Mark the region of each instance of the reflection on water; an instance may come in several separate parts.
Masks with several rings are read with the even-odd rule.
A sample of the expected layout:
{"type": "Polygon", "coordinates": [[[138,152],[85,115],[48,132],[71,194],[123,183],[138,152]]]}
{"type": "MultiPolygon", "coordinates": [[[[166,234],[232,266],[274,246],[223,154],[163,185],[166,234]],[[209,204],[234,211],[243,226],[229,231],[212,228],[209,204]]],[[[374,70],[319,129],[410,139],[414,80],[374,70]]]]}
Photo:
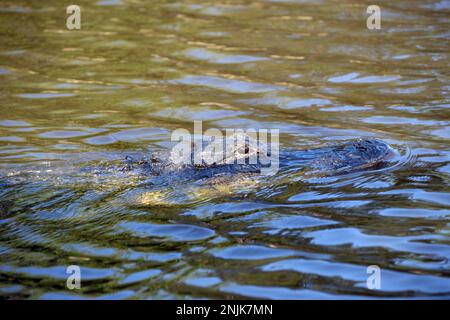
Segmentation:
{"type": "Polygon", "coordinates": [[[348,0],[337,3],[330,1],[164,1],[78,1],[82,9],[82,30],[70,31],[65,28],[65,4],[51,0],[35,3],[7,0],[0,3],[0,91],[1,97],[0,136],[0,296],[6,298],[76,299],[81,298],[117,299],[224,298],[323,299],[377,297],[450,297],[449,192],[450,155],[449,140],[450,135],[448,51],[450,3],[444,0],[382,2],[382,30],[367,30],[365,20],[368,3],[348,0]],[[182,127],[192,131],[192,120],[203,120],[204,128],[280,128],[282,148],[298,149],[358,137],[371,137],[385,140],[400,151],[400,159],[389,168],[335,176],[310,176],[294,171],[282,171],[278,176],[249,185],[237,180],[238,188],[216,188],[212,194],[175,181],[167,183],[166,192],[149,192],[148,180],[120,173],[103,176],[93,172],[100,161],[118,161],[131,154],[168,149],[172,130],[182,127]],[[74,264],[82,267],[82,289],[73,291],[66,289],[66,267],[74,264]],[[382,271],[381,290],[369,290],[366,286],[368,265],[378,265],[382,271]],[[16,184],[4,176],[26,173],[16,184]]]}

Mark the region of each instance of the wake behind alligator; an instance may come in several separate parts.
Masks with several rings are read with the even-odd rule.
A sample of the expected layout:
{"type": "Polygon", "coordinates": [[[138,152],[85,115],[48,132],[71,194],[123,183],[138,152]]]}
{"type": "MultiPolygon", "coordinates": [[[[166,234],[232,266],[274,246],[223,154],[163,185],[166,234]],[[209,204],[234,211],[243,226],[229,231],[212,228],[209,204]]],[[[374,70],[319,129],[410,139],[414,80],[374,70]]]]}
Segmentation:
{"type": "Polygon", "coordinates": [[[12,170],[0,174],[0,184],[9,187],[25,183],[45,183],[62,186],[73,185],[84,185],[93,189],[130,189],[138,187],[139,191],[134,200],[137,204],[150,205],[162,205],[177,204],[208,199],[212,197],[233,194],[246,194],[266,183],[288,184],[294,175],[313,176],[322,176],[339,175],[367,170],[374,170],[389,167],[398,152],[383,141],[376,139],[358,139],[307,149],[294,150],[290,149],[279,151],[279,171],[275,176],[287,177],[279,180],[261,174],[261,170],[264,166],[261,162],[249,163],[250,156],[267,154],[270,144],[249,144],[243,148],[232,143],[231,153],[237,161],[231,163],[224,158],[220,161],[196,164],[177,164],[170,152],[153,153],[149,158],[144,155],[127,156],[122,160],[105,160],[80,166],[61,165],[49,163],[43,166],[33,168],[12,170]]]}

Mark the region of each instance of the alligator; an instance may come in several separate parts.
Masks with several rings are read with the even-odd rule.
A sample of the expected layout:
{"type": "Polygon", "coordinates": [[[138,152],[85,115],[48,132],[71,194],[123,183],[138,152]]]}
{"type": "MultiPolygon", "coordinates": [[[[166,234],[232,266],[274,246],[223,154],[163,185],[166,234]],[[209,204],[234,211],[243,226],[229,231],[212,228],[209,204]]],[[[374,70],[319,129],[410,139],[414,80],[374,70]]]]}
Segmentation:
{"type": "MultiPolygon", "coordinates": [[[[117,161],[103,161],[82,167],[62,168],[51,166],[27,172],[36,178],[62,184],[72,183],[77,184],[83,183],[93,188],[97,187],[106,188],[110,186],[128,188],[138,185],[141,191],[138,197],[138,202],[145,205],[167,205],[174,199],[180,203],[243,191],[252,191],[260,182],[268,181],[279,184],[288,182],[294,176],[320,176],[339,175],[366,170],[380,169],[388,165],[397,152],[385,142],[377,139],[357,139],[310,148],[293,150],[291,149],[279,150],[279,173],[272,177],[265,177],[260,173],[264,165],[260,160],[270,154],[270,144],[248,143],[252,138],[248,138],[247,144],[238,146],[234,144],[227,144],[230,157],[217,158],[219,161],[211,161],[211,155],[203,152],[200,163],[178,163],[172,153],[163,152],[155,153],[149,157],[141,156],[126,156],[124,160],[117,161]],[[255,163],[248,161],[253,157],[259,160],[255,163]],[[288,178],[276,180],[277,176],[283,176],[288,178]]],[[[16,174],[10,172],[8,176],[10,184],[12,180],[24,182],[23,172],[16,174]],[[17,180],[20,175],[22,179],[17,180]]],[[[192,150],[191,159],[196,156],[192,150]]],[[[0,177],[0,183],[6,181],[0,177]]]]}
{"type": "MultiPolygon", "coordinates": [[[[269,184],[276,185],[291,183],[299,176],[303,178],[310,177],[337,175],[343,175],[368,170],[376,170],[387,167],[398,153],[384,141],[376,139],[357,139],[338,143],[334,143],[313,148],[280,150],[278,163],[280,171],[272,177],[261,174],[261,169],[267,165],[267,159],[271,145],[254,142],[239,146],[225,141],[229,149],[228,158],[225,154],[221,161],[211,161],[212,156],[204,151],[201,156],[202,162],[197,164],[193,163],[195,155],[193,150],[191,156],[191,162],[179,164],[171,153],[154,154],[149,158],[139,158],[127,157],[124,164],[114,167],[107,163],[104,167],[95,169],[95,174],[102,175],[110,171],[118,171],[123,175],[134,175],[142,178],[140,184],[147,185],[149,190],[141,194],[137,202],[147,205],[164,205],[174,198],[179,202],[186,202],[203,200],[209,198],[235,194],[239,193],[245,195],[255,190],[257,186],[269,184]],[[248,160],[256,156],[258,161],[254,163],[248,160]]],[[[252,139],[247,136],[247,142],[252,139]]]]}
{"type": "MultiPolygon", "coordinates": [[[[201,156],[202,162],[198,164],[193,164],[194,150],[191,154],[191,162],[179,164],[174,160],[173,154],[163,156],[154,154],[149,159],[145,157],[137,160],[132,157],[126,157],[124,166],[118,169],[123,172],[138,171],[143,175],[156,176],[166,175],[171,178],[175,175],[184,177],[192,181],[209,178],[225,174],[229,175],[242,173],[251,174],[260,174],[262,168],[267,167],[267,163],[270,159],[268,153],[270,154],[270,145],[266,144],[259,145],[255,142],[239,146],[228,141],[226,145],[231,145],[231,155],[225,156],[218,161],[211,161],[212,155],[203,151],[201,156]],[[258,161],[254,164],[248,160],[253,156],[258,161]],[[265,158],[264,162],[259,160],[265,158]]],[[[291,150],[280,151],[278,162],[280,169],[291,167],[301,167],[310,174],[315,173],[328,174],[340,174],[354,172],[369,169],[378,169],[386,166],[396,153],[394,149],[383,141],[376,139],[357,139],[340,143],[336,143],[309,149],[291,150]]]]}

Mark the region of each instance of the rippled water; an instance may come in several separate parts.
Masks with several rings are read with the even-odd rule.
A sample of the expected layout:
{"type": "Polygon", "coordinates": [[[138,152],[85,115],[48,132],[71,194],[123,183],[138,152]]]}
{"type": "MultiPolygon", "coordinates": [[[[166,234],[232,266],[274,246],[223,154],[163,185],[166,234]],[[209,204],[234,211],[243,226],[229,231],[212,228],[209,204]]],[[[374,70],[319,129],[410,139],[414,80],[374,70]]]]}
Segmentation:
{"type": "Polygon", "coordinates": [[[0,5],[0,173],[0,296],[4,298],[151,298],[285,298],[450,297],[450,192],[449,33],[450,1],[378,1],[382,11],[382,30],[366,29],[366,8],[372,1],[245,0],[209,1],[145,1],[141,0],[77,1],[82,9],[82,30],[65,29],[66,9],[62,1],[1,1],[0,5]],[[100,161],[118,161],[127,155],[167,149],[170,145],[170,133],[177,128],[193,129],[193,120],[203,120],[204,128],[280,128],[281,148],[303,148],[359,137],[374,137],[388,142],[400,152],[400,159],[389,168],[335,176],[303,176],[300,172],[282,177],[282,185],[264,181],[187,199],[174,192],[191,188],[174,180],[171,193],[153,194],[134,177],[114,173],[101,180],[89,170],[100,161]],[[66,268],[71,264],[81,266],[81,290],[66,289],[66,268]],[[372,264],[381,267],[381,290],[367,289],[367,267],[372,264]],[[22,175],[27,179],[16,184],[8,182],[4,175],[22,175]]]}

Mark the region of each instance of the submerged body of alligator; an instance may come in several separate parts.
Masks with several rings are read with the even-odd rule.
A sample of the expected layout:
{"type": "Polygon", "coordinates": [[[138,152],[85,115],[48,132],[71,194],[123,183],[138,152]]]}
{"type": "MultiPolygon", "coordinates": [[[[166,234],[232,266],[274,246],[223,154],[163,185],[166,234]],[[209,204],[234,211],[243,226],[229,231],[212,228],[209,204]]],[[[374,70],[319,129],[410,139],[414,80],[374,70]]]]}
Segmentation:
{"type": "MultiPolygon", "coordinates": [[[[278,164],[280,170],[295,166],[311,173],[334,174],[353,172],[366,169],[384,167],[396,152],[389,145],[382,141],[375,139],[358,139],[341,143],[308,149],[296,150],[289,150],[279,153],[278,164]]],[[[225,157],[221,161],[209,162],[204,160],[198,164],[179,164],[174,161],[172,156],[160,156],[154,155],[149,159],[145,157],[138,160],[131,157],[127,157],[124,164],[119,170],[123,172],[136,171],[143,175],[158,177],[166,175],[170,177],[174,175],[185,178],[192,181],[211,178],[222,175],[249,174],[260,174],[263,168],[267,168],[268,164],[259,161],[263,154],[267,159],[268,147],[239,147],[234,145],[231,152],[233,156],[230,162],[225,157]],[[252,164],[249,160],[253,155],[257,155],[258,162],[252,164]]]]}
{"type": "MultiPolygon", "coordinates": [[[[104,161],[100,164],[84,166],[81,170],[56,169],[49,165],[47,170],[35,171],[34,177],[42,178],[52,176],[55,183],[71,181],[78,184],[81,178],[86,185],[90,184],[94,188],[95,183],[104,188],[109,185],[126,187],[137,186],[146,190],[139,195],[139,202],[145,204],[165,204],[176,198],[177,203],[189,202],[189,200],[235,192],[242,190],[254,189],[256,184],[266,180],[274,183],[273,177],[265,177],[261,175],[262,163],[249,163],[248,159],[253,155],[267,154],[267,145],[251,147],[243,148],[232,147],[232,153],[235,159],[241,162],[230,163],[226,158],[220,161],[196,164],[179,164],[168,154],[155,154],[150,157],[129,156],[123,161],[104,161]]],[[[334,175],[364,170],[376,169],[385,167],[396,152],[385,142],[375,139],[358,139],[309,149],[293,150],[280,150],[279,157],[279,172],[276,176],[284,176],[277,180],[276,184],[288,183],[300,175],[334,175]]],[[[9,178],[17,178],[17,175],[9,174],[9,178]]]]}

